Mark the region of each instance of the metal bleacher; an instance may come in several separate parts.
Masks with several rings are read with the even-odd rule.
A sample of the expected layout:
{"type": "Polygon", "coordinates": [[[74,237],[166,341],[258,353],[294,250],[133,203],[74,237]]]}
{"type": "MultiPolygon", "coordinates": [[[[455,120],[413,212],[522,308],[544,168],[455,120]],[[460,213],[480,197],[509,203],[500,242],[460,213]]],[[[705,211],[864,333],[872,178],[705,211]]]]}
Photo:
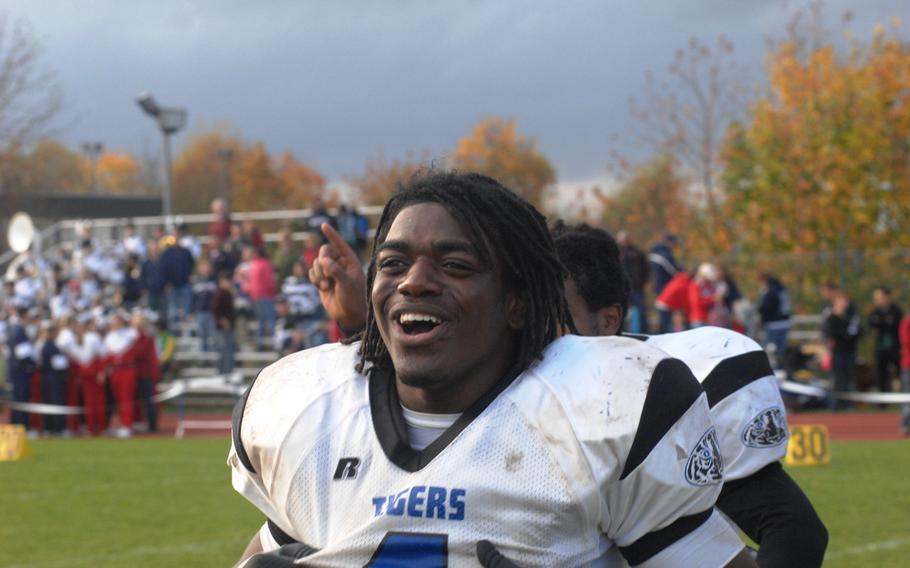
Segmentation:
{"type": "MultiPolygon", "coordinates": [[[[216,368],[217,352],[202,350],[195,322],[186,321],[173,331],[177,338],[177,347],[171,373],[161,383],[160,400],[174,402],[178,412],[178,438],[186,429],[226,429],[231,425],[222,420],[186,420],[184,414],[187,406],[228,409],[231,404],[262,368],[279,358],[278,351],[258,349],[252,340],[255,336],[255,322],[249,320],[238,335],[235,372],[229,377],[219,376],[216,368]]],[[[77,230],[87,220],[63,219],[51,225],[39,228],[33,243],[33,250],[46,259],[60,258],[72,252],[77,241],[77,230]]],[[[90,220],[95,241],[107,250],[111,250],[122,235],[122,230],[128,220],[134,224],[142,235],[149,236],[154,227],[172,225],[178,218],[155,217],[97,218],[90,220]]],[[[279,239],[277,229],[312,215],[311,209],[285,209],[272,211],[232,212],[232,219],[236,221],[254,221],[264,229],[263,236],[266,242],[273,243],[279,239]]],[[[212,214],[186,214],[179,218],[204,245],[208,240],[206,230],[208,223],[215,219],[212,214]]],[[[357,207],[361,214],[374,219],[381,213],[382,207],[357,207]]],[[[4,269],[15,259],[16,253],[8,251],[0,255],[0,270],[4,269]]],[[[305,238],[306,232],[292,232],[292,239],[299,241],[305,238]]]]}
{"type": "Polygon", "coordinates": [[[175,398],[177,417],[176,437],[181,437],[189,430],[230,430],[230,420],[205,418],[195,419],[187,416],[186,407],[215,407],[223,409],[236,401],[240,392],[246,388],[261,369],[280,358],[278,351],[262,351],[257,349],[251,340],[255,337],[255,322],[246,322],[246,333],[241,336],[235,356],[235,371],[230,377],[220,376],[216,366],[218,354],[215,350],[203,351],[195,321],[181,322],[173,331],[177,337],[177,349],[174,355],[171,383],[191,385],[175,398]]]}

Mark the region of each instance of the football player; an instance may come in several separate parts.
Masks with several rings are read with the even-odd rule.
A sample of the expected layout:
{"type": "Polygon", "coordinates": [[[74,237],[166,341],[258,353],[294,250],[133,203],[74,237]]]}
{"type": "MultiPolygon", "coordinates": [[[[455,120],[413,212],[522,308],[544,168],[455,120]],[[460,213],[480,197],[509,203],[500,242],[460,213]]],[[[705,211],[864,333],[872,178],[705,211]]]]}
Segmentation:
{"type": "MultiPolygon", "coordinates": [[[[827,543],[827,532],[807,497],[783,469],[779,461],[786,453],[788,430],[784,405],[768,358],[759,344],[742,334],[718,327],[702,327],[683,332],[637,337],[686,363],[701,383],[708,396],[724,462],[724,486],[716,506],[760,547],[757,556],[758,566],[808,568],[821,565],[827,543]]],[[[584,225],[572,226],[557,224],[553,231],[557,253],[569,272],[566,287],[567,300],[578,332],[584,335],[611,335],[619,333],[626,312],[629,284],[621,263],[617,244],[607,232],[584,225]]]]}
{"type": "Polygon", "coordinates": [[[466,566],[515,564],[521,566],[753,566],[737,536],[713,509],[722,479],[718,442],[705,393],[685,365],[639,340],[563,335],[571,326],[563,289],[564,274],[543,218],[534,208],[489,178],[475,174],[438,173],[417,178],[388,201],[378,225],[366,286],[369,296],[365,328],[358,342],[314,348],[282,359],[262,372],[236,409],[231,454],[234,487],[269,517],[248,550],[276,551],[251,557],[250,566],[277,566],[303,557],[301,564],[317,566],[466,566]]]}

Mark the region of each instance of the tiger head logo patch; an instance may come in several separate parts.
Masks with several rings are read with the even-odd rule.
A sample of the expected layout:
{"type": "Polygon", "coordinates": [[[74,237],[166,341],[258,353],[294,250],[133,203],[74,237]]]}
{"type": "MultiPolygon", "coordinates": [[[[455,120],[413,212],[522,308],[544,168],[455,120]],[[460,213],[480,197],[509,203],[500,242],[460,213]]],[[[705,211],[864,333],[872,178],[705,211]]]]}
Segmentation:
{"type": "Polygon", "coordinates": [[[745,446],[754,448],[775,447],[787,439],[788,429],[786,419],[780,407],[771,407],[762,411],[751,420],[742,431],[741,440],[745,446]]]}
{"type": "Polygon", "coordinates": [[[705,433],[689,456],[686,465],[685,478],[691,485],[702,486],[720,483],[723,481],[723,461],[715,428],[712,427],[705,433]]]}

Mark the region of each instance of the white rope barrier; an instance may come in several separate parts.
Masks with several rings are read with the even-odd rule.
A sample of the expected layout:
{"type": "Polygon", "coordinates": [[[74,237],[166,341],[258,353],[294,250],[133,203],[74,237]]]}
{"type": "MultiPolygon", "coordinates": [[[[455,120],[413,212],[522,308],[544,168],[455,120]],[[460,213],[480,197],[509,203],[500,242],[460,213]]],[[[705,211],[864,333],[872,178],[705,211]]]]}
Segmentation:
{"type": "MultiPolygon", "coordinates": [[[[242,375],[236,372],[230,375],[185,379],[179,379],[168,383],[167,388],[153,397],[152,401],[158,403],[174,399],[186,394],[212,394],[241,396],[247,388],[242,382],[242,375]]],[[[8,402],[7,406],[13,410],[37,414],[54,415],[75,415],[84,413],[85,408],[81,406],[54,405],[42,403],[24,402],[8,402]]]]}

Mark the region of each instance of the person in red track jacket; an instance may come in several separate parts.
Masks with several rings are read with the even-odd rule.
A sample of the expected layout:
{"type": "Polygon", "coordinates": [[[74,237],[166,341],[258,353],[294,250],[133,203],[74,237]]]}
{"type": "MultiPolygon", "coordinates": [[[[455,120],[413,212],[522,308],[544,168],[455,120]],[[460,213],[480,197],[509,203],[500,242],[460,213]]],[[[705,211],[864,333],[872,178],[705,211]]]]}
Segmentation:
{"type": "Polygon", "coordinates": [[[135,400],[138,383],[137,357],[138,349],[138,333],[126,325],[127,319],[124,314],[114,313],[108,319],[108,331],[104,339],[104,353],[103,368],[109,372],[112,391],[117,404],[118,414],[120,425],[116,432],[116,436],[120,438],[129,438],[132,434],[132,427],[135,410],[135,400]]]}
{"type": "MultiPolygon", "coordinates": [[[[688,316],[690,310],[689,299],[689,290],[692,280],[689,274],[685,271],[681,271],[676,274],[664,288],[655,301],[655,307],[659,310],[664,310],[673,313],[674,321],[678,313],[684,318],[688,316]]],[[[678,327],[675,323],[673,330],[679,331],[678,327]]],[[[685,330],[685,323],[680,326],[685,330]]]]}
{"type": "Polygon", "coordinates": [[[106,401],[104,383],[104,375],[102,366],[103,352],[103,341],[90,322],[83,319],[76,321],[74,328],[74,340],[68,351],[71,362],[71,371],[81,387],[81,391],[85,412],[85,424],[89,433],[96,436],[101,434],[106,428],[106,401]]]}

